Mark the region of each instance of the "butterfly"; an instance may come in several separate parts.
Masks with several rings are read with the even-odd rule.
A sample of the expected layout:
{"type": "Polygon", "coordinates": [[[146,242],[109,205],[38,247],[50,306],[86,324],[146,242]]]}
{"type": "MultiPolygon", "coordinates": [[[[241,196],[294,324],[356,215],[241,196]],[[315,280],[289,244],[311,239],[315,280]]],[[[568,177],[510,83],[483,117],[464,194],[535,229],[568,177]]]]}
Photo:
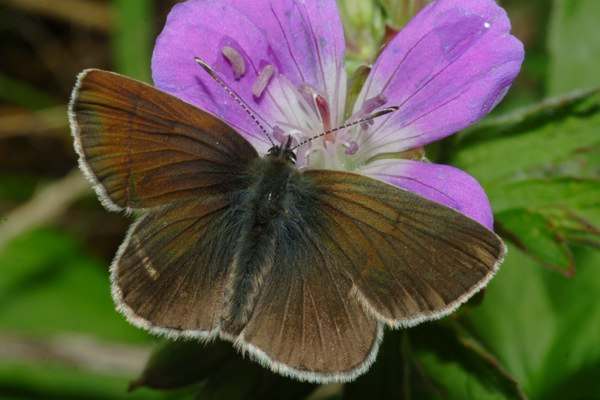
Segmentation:
{"type": "Polygon", "coordinates": [[[69,110],[74,142],[81,169],[92,183],[101,202],[110,211],[134,212],[140,216],[131,226],[111,265],[112,294],[118,308],[130,322],[155,334],[202,339],[222,338],[275,372],[303,380],[318,382],[349,381],[368,369],[375,359],[385,326],[406,327],[447,315],[478,291],[493,277],[505,253],[505,245],[495,233],[456,211],[380,181],[351,172],[295,168],[294,149],[288,140],[262,156],[234,129],[216,117],[151,86],[111,72],[93,69],[81,72],[74,89],[69,110]]]}

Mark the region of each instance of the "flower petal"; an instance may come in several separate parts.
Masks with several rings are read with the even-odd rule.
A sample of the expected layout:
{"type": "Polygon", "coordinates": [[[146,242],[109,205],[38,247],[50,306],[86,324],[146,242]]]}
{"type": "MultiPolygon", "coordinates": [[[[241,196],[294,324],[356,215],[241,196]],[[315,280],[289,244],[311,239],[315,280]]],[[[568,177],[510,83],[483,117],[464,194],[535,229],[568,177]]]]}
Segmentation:
{"type": "Polygon", "coordinates": [[[279,115],[276,101],[268,92],[268,86],[273,79],[263,71],[283,75],[295,85],[308,84],[321,92],[334,104],[343,103],[345,99],[339,99],[340,93],[344,94],[346,83],[340,78],[345,48],[343,33],[335,0],[284,0],[275,2],[238,0],[229,1],[211,0],[189,0],[175,6],[169,15],[165,28],[157,40],[152,62],[153,78],[157,87],[216,115],[241,131],[263,153],[268,147],[267,140],[250,118],[234,100],[195,63],[194,57],[199,57],[209,64],[227,84],[240,95],[268,129],[279,115]]]}
{"type": "Polygon", "coordinates": [[[362,140],[368,157],[378,153],[402,151],[427,144],[461,130],[484,116],[503,98],[520,69],[524,55],[522,43],[510,34],[510,23],[504,10],[493,0],[438,0],[433,2],[417,15],[389,44],[376,62],[355,107],[356,112],[370,99],[383,94],[388,106],[399,106],[398,111],[376,122],[362,140]]]}
{"type": "Polygon", "coordinates": [[[381,180],[417,194],[433,201],[457,210],[467,216],[477,221],[489,229],[493,231],[493,216],[489,201],[484,191],[478,182],[471,176],[459,169],[449,166],[409,160],[380,160],[362,167],[360,172],[368,176],[381,180]]]}

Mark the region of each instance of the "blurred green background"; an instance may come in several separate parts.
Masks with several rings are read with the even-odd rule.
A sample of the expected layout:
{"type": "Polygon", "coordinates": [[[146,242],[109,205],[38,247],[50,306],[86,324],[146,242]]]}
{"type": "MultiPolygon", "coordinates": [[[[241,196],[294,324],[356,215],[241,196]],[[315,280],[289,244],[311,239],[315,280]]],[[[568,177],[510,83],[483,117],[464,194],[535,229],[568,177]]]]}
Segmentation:
{"type": "MultiPolygon", "coordinates": [[[[166,344],[128,325],[111,304],[107,267],[130,221],[102,209],[79,174],[67,124],[66,103],[77,73],[87,67],[107,68],[150,82],[149,64],[153,43],[174,0],[0,0],[0,399],[302,399],[581,399],[600,399],[600,90],[600,0],[502,0],[513,23],[514,34],[524,42],[527,53],[523,70],[506,100],[492,115],[474,127],[428,149],[429,158],[465,169],[484,185],[494,208],[498,232],[509,242],[509,254],[501,270],[486,291],[448,319],[406,331],[388,332],[378,361],[367,375],[348,385],[311,386],[279,378],[244,360],[219,343],[206,347],[193,343],[166,344]],[[128,384],[135,379],[137,389],[128,394],[128,384]]],[[[402,26],[426,1],[422,0],[340,0],[349,46],[348,70],[372,61],[386,37],[402,26]]]]}

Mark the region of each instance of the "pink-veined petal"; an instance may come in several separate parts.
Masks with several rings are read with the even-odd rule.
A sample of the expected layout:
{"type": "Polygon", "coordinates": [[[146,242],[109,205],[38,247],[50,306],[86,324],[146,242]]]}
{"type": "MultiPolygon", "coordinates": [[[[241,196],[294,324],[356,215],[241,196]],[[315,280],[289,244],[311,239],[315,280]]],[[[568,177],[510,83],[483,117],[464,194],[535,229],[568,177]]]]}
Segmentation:
{"type": "Polygon", "coordinates": [[[345,47],[342,28],[335,0],[224,1],[218,0],[189,0],[175,6],[170,13],[163,31],[157,40],[152,61],[153,79],[157,87],[216,115],[236,128],[263,153],[268,147],[268,141],[246,113],[193,61],[196,56],[208,63],[244,100],[260,117],[262,123],[270,129],[274,121],[281,118],[277,103],[283,101],[270,96],[268,86],[280,73],[297,86],[307,84],[319,91],[336,107],[341,107],[346,83],[342,72],[345,47]],[[264,68],[273,69],[273,77],[265,76],[264,68]]]}
{"type": "Polygon", "coordinates": [[[452,208],[477,221],[489,229],[493,231],[493,215],[489,201],[483,189],[475,179],[464,171],[450,166],[410,160],[380,160],[369,164],[361,168],[360,172],[368,176],[381,180],[417,194],[428,199],[452,208]]]}
{"type": "Polygon", "coordinates": [[[510,34],[511,27],[505,11],[492,0],[436,0],[426,7],[390,42],[375,64],[355,107],[355,111],[359,111],[365,101],[383,94],[388,106],[399,106],[398,111],[375,122],[372,128],[362,136],[361,147],[365,158],[381,153],[402,151],[431,143],[467,127],[491,111],[504,96],[520,70],[524,55],[522,43],[510,34]]]}

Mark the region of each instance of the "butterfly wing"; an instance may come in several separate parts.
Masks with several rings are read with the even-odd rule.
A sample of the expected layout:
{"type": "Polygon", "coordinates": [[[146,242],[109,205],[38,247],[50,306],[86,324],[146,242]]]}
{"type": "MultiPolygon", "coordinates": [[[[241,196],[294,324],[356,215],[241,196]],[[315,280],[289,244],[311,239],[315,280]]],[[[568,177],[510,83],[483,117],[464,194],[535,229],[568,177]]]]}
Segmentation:
{"type": "Polygon", "coordinates": [[[297,215],[292,218],[297,222],[283,226],[277,235],[273,253],[275,261],[268,276],[264,277],[259,297],[250,320],[236,341],[245,350],[250,352],[261,362],[276,372],[304,380],[323,382],[347,381],[365,372],[375,359],[383,332],[383,324],[367,314],[361,305],[350,296],[353,281],[344,270],[344,266],[330,251],[319,224],[310,217],[297,215]]]}
{"type": "Polygon", "coordinates": [[[232,204],[238,204],[233,193],[245,189],[243,181],[250,162],[257,157],[255,150],[229,127],[213,117],[151,87],[111,73],[93,70],[82,73],[71,103],[71,118],[81,163],[95,183],[101,198],[112,209],[156,208],[133,225],[112,266],[113,296],[131,322],[161,334],[206,337],[218,334],[235,343],[277,372],[316,382],[348,380],[363,372],[374,361],[384,324],[406,326],[448,314],[490,280],[505,251],[501,240],[492,232],[455,211],[373,179],[349,173],[326,171],[308,171],[301,175],[309,182],[303,190],[310,200],[292,193],[299,206],[286,209],[286,217],[276,221],[269,254],[259,258],[274,261],[258,282],[261,286],[250,316],[241,333],[220,330],[231,264],[235,264],[235,239],[244,236],[237,216],[232,213],[232,204]]]}
{"type": "Polygon", "coordinates": [[[450,313],[483,287],[493,277],[503,258],[506,250],[502,240],[494,233],[473,220],[456,211],[374,179],[351,173],[314,170],[305,174],[312,179],[319,194],[321,213],[326,226],[328,247],[352,277],[354,284],[353,293],[371,315],[393,327],[414,325],[425,320],[440,318],[450,313]]]}
{"type": "Polygon", "coordinates": [[[260,296],[248,323],[236,342],[274,371],[317,382],[346,381],[355,377],[368,368],[375,358],[384,322],[393,327],[413,325],[424,320],[439,318],[449,313],[476,292],[493,276],[505,251],[502,241],[492,232],[460,213],[379,181],[352,173],[310,170],[302,174],[310,183],[311,201],[298,213],[293,206],[287,210],[288,222],[282,224],[276,238],[274,257],[277,261],[264,279],[260,296]]]}
{"type": "Polygon", "coordinates": [[[227,225],[233,219],[226,217],[231,204],[224,195],[209,195],[202,198],[178,202],[147,214],[133,224],[111,267],[111,278],[113,285],[113,296],[120,310],[133,324],[159,334],[206,338],[217,333],[217,328],[222,309],[224,288],[228,275],[228,266],[232,257],[232,246],[223,245],[231,240],[232,235],[237,235],[236,227],[227,225]]]}
{"type": "Polygon", "coordinates": [[[228,230],[225,216],[236,193],[245,188],[248,165],[258,156],[253,147],[231,128],[216,118],[150,86],[114,73],[98,70],[86,70],[79,76],[69,108],[73,134],[82,169],[92,181],[101,200],[110,210],[150,209],[131,228],[111,267],[113,295],[118,306],[131,322],[141,327],[172,336],[182,335],[204,337],[214,334],[222,306],[224,285],[231,256],[230,238],[236,235],[235,226],[228,230]]]}
{"type": "Polygon", "coordinates": [[[80,165],[93,184],[103,204],[111,210],[150,208],[202,194],[229,191],[236,186],[239,178],[245,171],[249,162],[256,158],[257,154],[253,147],[230,127],[215,117],[153,87],[111,72],[91,69],[81,73],[72,95],[69,111],[76,150],[80,158],[80,165]]]}

